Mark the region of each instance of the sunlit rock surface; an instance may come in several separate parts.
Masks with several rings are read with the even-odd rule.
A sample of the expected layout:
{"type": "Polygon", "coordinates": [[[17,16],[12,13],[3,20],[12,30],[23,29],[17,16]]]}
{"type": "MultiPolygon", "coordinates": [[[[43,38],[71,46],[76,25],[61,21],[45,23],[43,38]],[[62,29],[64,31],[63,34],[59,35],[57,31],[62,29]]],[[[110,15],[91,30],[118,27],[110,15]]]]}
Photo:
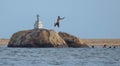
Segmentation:
{"type": "Polygon", "coordinates": [[[20,31],[14,34],[13,35],[10,40],[9,45],[8,43],[8,47],[67,47],[67,45],[65,41],[58,35],[59,34],[54,31],[54,30],[40,29],[32,29],[34,30],[30,30],[20,31]]]}
{"type": "Polygon", "coordinates": [[[26,30],[17,32],[13,34],[8,44],[8,47],[44,47],[42,48],[47,47],[88,47],[83,41],[78,38],[67,33],[60,32],[58,33],[53,30],[43,29],[34,29],[32,30],[26,30]]]}

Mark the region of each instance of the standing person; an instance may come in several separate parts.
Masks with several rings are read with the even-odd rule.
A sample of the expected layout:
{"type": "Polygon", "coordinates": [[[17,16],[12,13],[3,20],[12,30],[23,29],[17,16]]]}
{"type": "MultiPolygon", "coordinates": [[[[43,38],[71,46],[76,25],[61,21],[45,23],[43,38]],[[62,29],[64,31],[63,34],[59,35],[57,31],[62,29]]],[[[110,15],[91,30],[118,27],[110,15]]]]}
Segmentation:
{"type": "Polygon", "coordinates": [[[59,27],[60,27],[59,23],[61,19],[62,21],[64,18],[65,17],[61,18],[60,19],[60,15],[59,17],[58,15],[57,22],[54,23],[55,28],[56,26],[59,27]]]}

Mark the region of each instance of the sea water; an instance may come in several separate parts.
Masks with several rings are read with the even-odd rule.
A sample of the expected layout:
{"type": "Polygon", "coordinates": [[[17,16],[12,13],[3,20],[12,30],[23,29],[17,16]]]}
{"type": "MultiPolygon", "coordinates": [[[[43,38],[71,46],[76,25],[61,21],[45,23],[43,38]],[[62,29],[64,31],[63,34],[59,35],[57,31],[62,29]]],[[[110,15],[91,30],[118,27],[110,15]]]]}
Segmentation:
{"type": "Polygon", "coordinates": [[[4,47],[0,47],[0,66],[120,66],[120,49],[119,47],[113,48],[104,48],[100,47],[88,48],[10,48],[3,46],[4,47]]]}

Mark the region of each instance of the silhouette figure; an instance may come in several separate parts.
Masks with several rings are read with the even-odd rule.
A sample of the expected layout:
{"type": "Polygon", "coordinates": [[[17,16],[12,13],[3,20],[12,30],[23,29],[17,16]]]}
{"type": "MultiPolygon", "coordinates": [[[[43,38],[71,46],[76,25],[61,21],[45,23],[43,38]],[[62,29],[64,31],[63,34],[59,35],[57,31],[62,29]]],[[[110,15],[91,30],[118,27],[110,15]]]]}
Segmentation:
{"type": "Polygon", "coordinates": [[[57,22],[54,23],[55,28],[57,25],[58,29],[60,27],[59,23],[61,22],[59,21],[64,19],[64,16],[63,18],[59,18],[61,17],[59,16],[58,15],[57,22]]]}

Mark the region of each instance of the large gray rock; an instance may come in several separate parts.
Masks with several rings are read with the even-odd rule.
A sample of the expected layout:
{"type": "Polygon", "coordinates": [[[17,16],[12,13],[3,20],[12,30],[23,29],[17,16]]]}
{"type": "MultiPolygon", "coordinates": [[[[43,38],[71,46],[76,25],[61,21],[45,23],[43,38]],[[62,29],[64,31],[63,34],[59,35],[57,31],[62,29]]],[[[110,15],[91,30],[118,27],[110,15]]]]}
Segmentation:
{"type": "Polygon", "coordinates": [[[75,47],[73,48],[80,47],[88,47],[88,45],[82,40],[77,37],[64,32],[60,32],[58,33],[63,40],[67,43],[68,47],[75,47]]]}
{"type": "Polygon", "coordinates": [[[8,44],[8,47],[67,47],[67,45],[65,41],[57,34],[59,33],[56,33],[56,32],[52,30],[42,29],[32,29],[34,30],[30,30],[20,31],[12,35],[12,36],[8,44]]]}

